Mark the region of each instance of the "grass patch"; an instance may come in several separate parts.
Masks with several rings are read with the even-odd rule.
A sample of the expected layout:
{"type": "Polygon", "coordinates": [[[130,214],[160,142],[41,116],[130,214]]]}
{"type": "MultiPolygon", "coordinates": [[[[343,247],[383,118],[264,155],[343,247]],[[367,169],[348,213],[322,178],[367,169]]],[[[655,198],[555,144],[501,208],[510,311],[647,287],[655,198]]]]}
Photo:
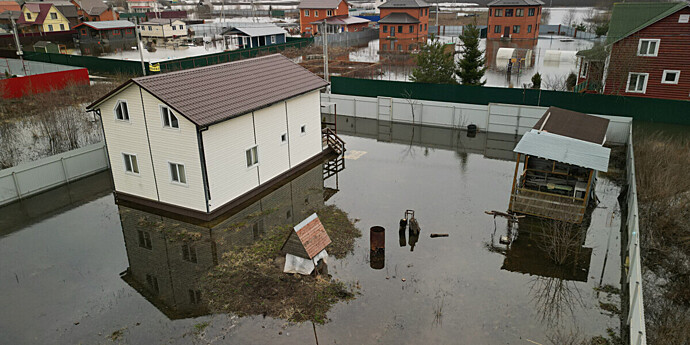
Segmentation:
{"type": "Polygon", "coordinates": [[[601,309],[614,315],[620,315],[620,311],[619,307],[615,304],[612,303],[602,302],[600,300],[599,305],[601,309]]]}
{"type": "Polygon", "coordinates": [[[601,287],[594,287],[594,291],[606,293],[610,295],[612,294],[619,295],[621,294],[621,290],[609,284],[606,284],[601,287]]]}
{"type": "MultiPolygon", "coordinates": [[[[203,292],[209,303],[209,309],[215,312],[233,313],[239,316],[256,315],[263,315],[295,322],[311,321],[322,324],[327,322],[327,313],[335,303],[354,298],[353,290],[341,282],[322,275],[318,277],[286,274],[282,272],[283,267],[276,259],[284,256],[279,251],[290,233],[292,227],[277,227],[268,230],[262,239],[249,246],[241,248],[225,253],[221,262],[204,277],[202,283],[203,292]]],[[[329,254],[337,258],[342,258],[353,251],[355,238],[360,237],[361,233],[349,219],[346,213],[334,206],[328,206],[316,211],[332,242],[327,249],[329,254]]]]}
{"type": "Polygon", "coordinates": [[[202,322],[194,325],[194,333],[197,335],[204,331],[210,324],[209,322],[202,322]]]}

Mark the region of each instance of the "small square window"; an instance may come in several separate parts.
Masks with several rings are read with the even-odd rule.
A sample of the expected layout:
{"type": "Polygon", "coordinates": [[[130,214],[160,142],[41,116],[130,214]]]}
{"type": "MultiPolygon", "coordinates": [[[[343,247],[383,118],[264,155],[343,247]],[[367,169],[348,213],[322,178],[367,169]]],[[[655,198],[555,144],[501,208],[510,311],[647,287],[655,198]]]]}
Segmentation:
{"type": "Polygon", "coordinates": [[[679,80],[680,72],[679,70],[664,70],[662,79],[661,83],[666,84],[678,84],[679,80]]]}
{"type": "Polygon", "coordinates": [[[249,168],[254,166],[258,164],[259,163],[258,156],[258,145],[246,150],[246,159],[247,167],[249,168]]]}
{"type": "Polygon", "coordinates": [[[512,17],[513,15],[513,9],[506,9],[505,12],[505,17],[512,17]]]}
{"type": "Polygon", "coordinates": [[[123,153],[125,172],[135,174],[139,174],[138,163],[136,155],[123,153]]]}
{"type": "Polygon", "coordinates": [[[174,183],[182,184],[186,184],[186,173],[184,165],[176,163],[169,163],[170,173],[171,177],[171,181],[174,183]]]}
{"type": "Polygon", "coordinates": [[[302,125],[300,128],[300,133],[302,134],[306,134],[306,125],[302,125]]]}
{"type": "Polygon", "coordinates": [[[286,143],[287,141],[287,133],[283,133],[282,135],[281,133],[281,141],[282,143],[286,143]]]}
{"type": "Polygon", "coordinates": [[[56,20],[57,18],[57,14],[55,13],[50,13],[50,17],[52,20],[56,20]]]}

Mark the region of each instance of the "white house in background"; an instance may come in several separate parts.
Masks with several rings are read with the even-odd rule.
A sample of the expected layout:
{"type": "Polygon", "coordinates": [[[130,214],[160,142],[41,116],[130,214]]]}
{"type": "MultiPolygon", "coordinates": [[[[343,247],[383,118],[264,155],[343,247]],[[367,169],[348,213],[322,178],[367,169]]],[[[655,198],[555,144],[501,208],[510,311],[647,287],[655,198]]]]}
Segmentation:
{"type": "Polygon", "coordinates": [[[87,107],[101,116],[117,200],[207,220],[267,189],[294,173],[318,161],[333,151],[323,147],[320,114],[320,90],[327,86],[327,82],[280,54],[266,56],[199,68],[132,79],[87,107]]]}
{"type": "Polygon", "coordinates": [[[139,29],[142,38],[147,39],[147,38],[152,39],[158,38],[167,39],[171,39],[179,37],[186,37],[188,34],[186,25],[183,21],[176,19],[155,18],[140,24],[139,29]]]}
{"type": "Polygon", "coordinates": [[[160,6],[157,0],[127,0],[127,6],[128,12],[142,13],[151,12],[158,12],[160,6]]]}

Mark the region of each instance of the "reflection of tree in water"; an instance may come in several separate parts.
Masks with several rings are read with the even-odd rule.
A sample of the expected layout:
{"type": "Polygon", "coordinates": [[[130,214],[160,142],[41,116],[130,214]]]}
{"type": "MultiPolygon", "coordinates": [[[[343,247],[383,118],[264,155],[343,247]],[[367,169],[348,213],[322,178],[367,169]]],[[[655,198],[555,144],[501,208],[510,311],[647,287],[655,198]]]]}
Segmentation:
{"type": "Polygon", "coordinates": [[[579,307],[584,307],[583,299],[579,289],[574,282],[563,279],[550,277],[535,276],[531,279],[530,293],[536,309],[540,317],[541,321],[552,327],[560,325],[564,317],[571,316],[575,320],[575,310],[579,307]]]}

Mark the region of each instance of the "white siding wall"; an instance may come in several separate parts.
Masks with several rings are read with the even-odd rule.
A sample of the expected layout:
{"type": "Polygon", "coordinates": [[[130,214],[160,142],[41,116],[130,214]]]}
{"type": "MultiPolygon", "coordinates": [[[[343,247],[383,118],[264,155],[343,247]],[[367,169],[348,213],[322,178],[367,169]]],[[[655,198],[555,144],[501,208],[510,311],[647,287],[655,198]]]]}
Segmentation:
{"type": "Polygon", "coordinates": [[[320,91],[314,91],[307,94],[291,99],[287,101],[288,121],[290,141],[290,158],[291,166],[293,167],[322,151],[322,143],[320,115],[320,91]],[[302,125],[306,125],[306,134],[302,134],[300,131],[302,125]]]}
{"type": "Polygon", "coordinates": [[[281,134],[287,133],[286,112],[285,102],[281,102],[268,108],[262,109],[254,112],[254,119],[259,155],[259,172],[260,182],[263,183],[273,178],[286,171],[290,168],[290,164],[288,154],[288,142],[281,143],[281,134]]]}
{"type": "MultiPolygon", "coordinates": [[[[245,151],[255,144],[252,115],[248,114],[210,126],[207,131],[202,132],[205,156],[211,197],[211,211],[252,189],[259,185],[256,167],[247,168],[245,151]]],[[[263,162],[260,151],[259,159],[263,162]]]]}
{"type": "Polygon", "coordinates": [[[174,21],[172,27],[170,24],[160,25],[150,25],[144,24],[140,25],[140,32],[143,37],[164,37],[183,36],[187,36],[187,29],[185,23],[181,21],[174,21]],[[151,30],[148,29],[151,27],[151,30]],[[180,26],[182,27],[180,30],[180,26]]]}
{"type": "Polygon", "coordinates": [[[158,200],[154,177],[149,151],[142,107],[138,86],[132,85],[99,106],[105,132],[109,157],[116,191],[154,200],[158,200]],[[139,175],[135,175],[125,172],[124,162],[122,153],[136,154],[139,168],[139,175]],[[115,118],[114,108],[119,100],[127,100],[130,120],[128,123],[115,118]]]}
{"type": "Polygon", "coordinates": [[[205,212],[206,211],[203,181],[196,129],[194,124],[179,114],[175,114],[180,124],[178,129],[163,128],[162,118],[160,108],[164,104],[145,90],[142,90],[150,140],[160,201],[205,212]],[[169,166],[169,162],[179,163],[185,166],[187,184],[183,185],[172,182],[169,166]]]}

